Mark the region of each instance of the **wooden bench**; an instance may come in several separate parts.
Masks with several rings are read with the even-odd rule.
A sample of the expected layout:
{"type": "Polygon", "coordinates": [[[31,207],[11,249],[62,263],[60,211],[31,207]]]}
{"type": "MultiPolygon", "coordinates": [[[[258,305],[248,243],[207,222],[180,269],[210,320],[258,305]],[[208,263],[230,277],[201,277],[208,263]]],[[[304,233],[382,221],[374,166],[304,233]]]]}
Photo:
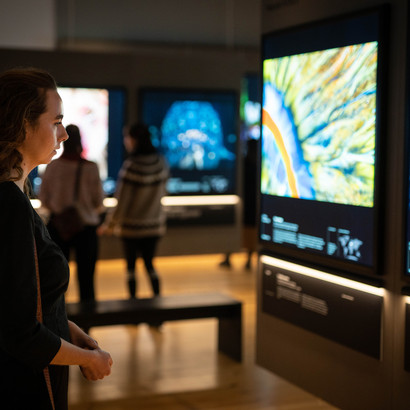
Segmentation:
{"type": "Polygon", "coordinates": [[[169,321],[208,318],[218,318],[218,350],[237,361],[242,361],[242,302],[220,293],[194,293],[192,294],[179,294],[150,298],[115,300],[105,300],[93,302],[66,303],[68,318],[86,331],[92,327],[99,326],[146,323],[153,324],[169,321]]]}

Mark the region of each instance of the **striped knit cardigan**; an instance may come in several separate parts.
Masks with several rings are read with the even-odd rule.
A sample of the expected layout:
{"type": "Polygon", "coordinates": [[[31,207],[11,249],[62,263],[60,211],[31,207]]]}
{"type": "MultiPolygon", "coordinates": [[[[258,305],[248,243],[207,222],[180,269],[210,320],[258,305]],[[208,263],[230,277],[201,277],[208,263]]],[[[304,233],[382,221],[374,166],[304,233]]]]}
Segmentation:
{"type": "Polygon", "coordinates": [[[108,226],[113,228],[114,234],[121,237],[131,238],[135,238],[155,236],[164,236],[166,229],[166,217],[165,212],[161,203],[161,198],[166,194],[166,182],[169,176],[169,168],[163,156],[157,153],[144,155],[140,154],[136,155],[132,155],[125,160],[119,174],[117,185],[116,196],[118,203],[112,214],[108,218],[108,226]]]}

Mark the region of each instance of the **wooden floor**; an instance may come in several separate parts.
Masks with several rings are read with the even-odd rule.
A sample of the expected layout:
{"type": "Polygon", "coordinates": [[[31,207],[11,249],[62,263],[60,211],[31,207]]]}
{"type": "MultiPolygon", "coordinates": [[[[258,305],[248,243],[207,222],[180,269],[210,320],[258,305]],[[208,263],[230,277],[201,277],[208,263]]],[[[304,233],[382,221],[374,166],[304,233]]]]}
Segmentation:
{"type": "MultiPolygon", "coordinates": [[[[215,291],[220,291],[243,301],[244,307],[244,359],[242,363],[235,362],[217,351],[217,323],[215,319],[204,319],[165,323],[160,332],[145,325],[133,326],[112,326],[91,329],[90,334],[97,339],[101,347],[111,353],[114,363],[111,375],[102,381],[88,382],[82,376],[78,368],[72,366],[70,376],[69,399],[71,410],[127,410],[131,409],[150,410],[263,410],[267,409],[290,410],[301,410],[336,409],[330,405],[254,364],[256,297],[255,292],[256,270],[256,259],[251,272],[244,269],[245,255],[240,253],[233,255],[231,269],[218,267],[223,255],[209,255],[182,257],[161,257],[156,259],[156,267],[162,279],[163,294],[215,291]]],[[[96,283],[96,290],[98,299],[127,298],[125,283],[124,264],[123,260],[98,261],[96,283]]],[[[151,295],[143,267],[139,263],[139,296],[146,297],[151,295]]],[[[66,301],[78,301],[75,266],[72,266],[72,276],[66,301]]]]}

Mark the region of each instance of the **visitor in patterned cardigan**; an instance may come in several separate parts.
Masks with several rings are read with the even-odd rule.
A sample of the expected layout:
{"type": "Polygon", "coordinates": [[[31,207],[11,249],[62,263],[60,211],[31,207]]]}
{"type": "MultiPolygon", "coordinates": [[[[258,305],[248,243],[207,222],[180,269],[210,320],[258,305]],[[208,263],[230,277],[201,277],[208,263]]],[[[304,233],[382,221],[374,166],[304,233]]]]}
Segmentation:
{"type": "Polygon", "coordinates": [[[129,155],[124,162],[119,173],[116,192],[117,204],[113,211],[108,213],[105,221],[99,229],[99,233],[113,234],[121,238],[127,266],[127,281],[130,298],[136,297],[137,292],[136,263],[138,256],[142,256],[154,296],[160,295],[160,279],[153,265],[153,261],[159,239],[166,233],[166,216],[161,201],[166,192],[166,183],[169,176],[169,168],[165,159],[152,144],[149,130],[144,124],[138,123],[124,129],[124,144],[129,155]]]}

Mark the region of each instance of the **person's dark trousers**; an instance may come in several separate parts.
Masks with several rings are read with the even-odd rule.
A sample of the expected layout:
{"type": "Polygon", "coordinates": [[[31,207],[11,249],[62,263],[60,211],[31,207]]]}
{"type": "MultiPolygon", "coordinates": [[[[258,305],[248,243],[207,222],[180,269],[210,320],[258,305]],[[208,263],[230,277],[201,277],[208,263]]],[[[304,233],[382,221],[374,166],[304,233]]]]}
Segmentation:
{"type": "Polygon", "coordinates": [[[135,273],[136,271],[136,260],[140,255],[143,259],[146,270],[149,277],[154,296],[160,295],[160,280],[153,265],[153,259],[155,255],[159,237],[155,236],[156,237],[134,238],[123,238],[123,248],[127,265],[127,280],[130,297],[135,297],[137,290],[137,281],[135,273]]]}
{"type": "Polygon", "coordinates": [[[95,270],[98,254],[98,238],[95,226],[87,226],[84,231],[79,233],[73,240],[73,247],[76,253],[77,271],[79,285],[80,297],[81,301],[95,300],[94,279],[95,270]]]}
{"type": "Polygon", "coordinates": [[[75,259],[77,267],[77,273],[80,297],[80,301],[91,301],[95,300],[94,280],[95,267],[98,255],[98,237],[96,231],[96,226],[86,226],[84,230],[76,235],[74,238],[69,241],[63,241],[53,227],[49,223],[48,228],[50,235],[53,239],[60,247],[65,256],[68,261],[70,260],[70,252],[72,248],[75,252],[75,259]]]}

